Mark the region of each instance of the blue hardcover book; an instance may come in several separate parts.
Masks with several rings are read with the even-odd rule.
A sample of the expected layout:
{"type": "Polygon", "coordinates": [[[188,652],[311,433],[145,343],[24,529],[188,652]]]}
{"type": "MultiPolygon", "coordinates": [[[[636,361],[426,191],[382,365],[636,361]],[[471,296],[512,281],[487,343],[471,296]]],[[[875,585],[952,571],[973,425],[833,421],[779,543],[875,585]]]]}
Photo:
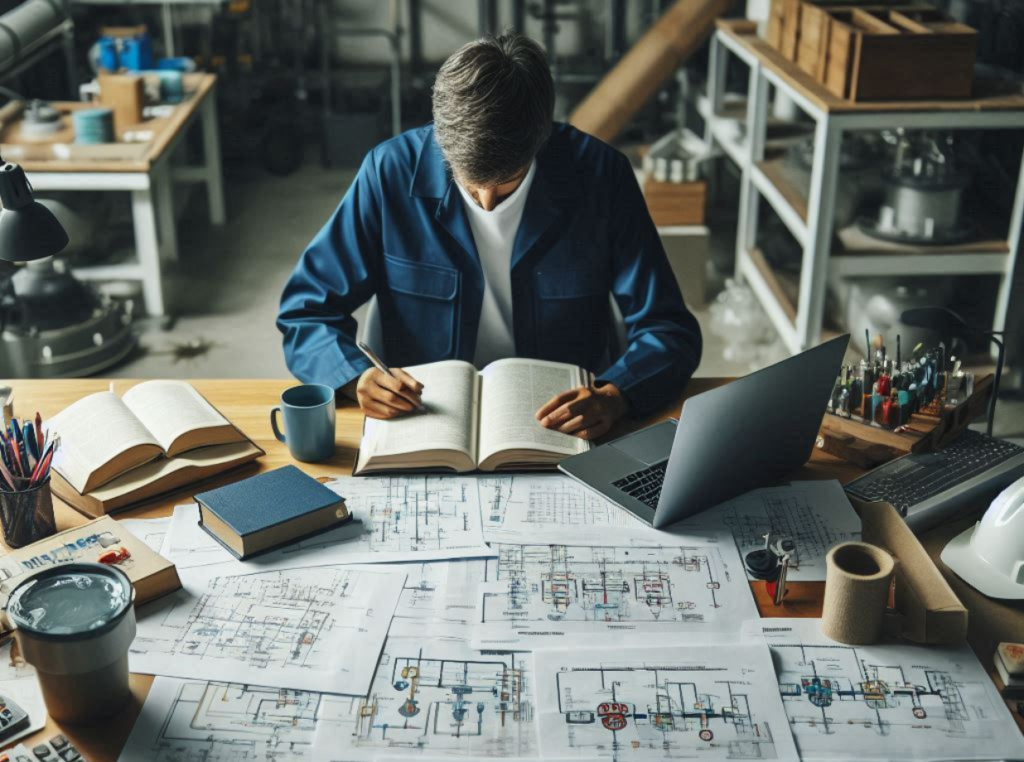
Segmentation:
{"type": "Polygon", "coordinates": [[[294,466],[286,466],[222,487],[195,495],[200,511],[200,525],[236,557],[242,560],[338,526],[351,519],[343,498],[294,466]]]}

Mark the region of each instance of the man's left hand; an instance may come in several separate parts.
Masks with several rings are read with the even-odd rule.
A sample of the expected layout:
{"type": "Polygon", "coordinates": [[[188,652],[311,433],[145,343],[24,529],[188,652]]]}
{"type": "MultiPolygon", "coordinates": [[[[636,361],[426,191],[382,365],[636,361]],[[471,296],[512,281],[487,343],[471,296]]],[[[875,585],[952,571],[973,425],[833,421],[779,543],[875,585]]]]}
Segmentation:
{"type": "Polygon", "coordinates": [[[562,393],[554,397],[537,411],[536,417],[545,428],[568,434],[587,440],[598,438],[607,432],[615,422],[628,412],[628,402],[620,390],[613,383],[600,386],[579,387],[562,393]]]}

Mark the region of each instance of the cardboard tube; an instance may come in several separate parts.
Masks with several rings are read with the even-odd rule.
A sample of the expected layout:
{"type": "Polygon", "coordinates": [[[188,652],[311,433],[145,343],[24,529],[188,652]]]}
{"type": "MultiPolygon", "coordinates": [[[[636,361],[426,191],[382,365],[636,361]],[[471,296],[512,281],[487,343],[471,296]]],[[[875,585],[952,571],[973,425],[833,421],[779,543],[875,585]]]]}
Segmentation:
{"type": "Polygon", "coordinates": [[[620,61],[597,85],[571,115],[570,124],[605,141],[612,141],[683,62],[701,46],[711,33],[716,19],[731,7],[733,0],[679,0],[659,18],[620,61]]]}
{"type": "Polygon", "coordinates": [[[847,542],[833,547],[826,556],[827,576],[821,626],[823,634],[833,640],[852,645],[867,645],[877,642],[882,634],[883,618],[887,605],[895,564],[891,555],[879,547],[861,542],[847,542]]]}

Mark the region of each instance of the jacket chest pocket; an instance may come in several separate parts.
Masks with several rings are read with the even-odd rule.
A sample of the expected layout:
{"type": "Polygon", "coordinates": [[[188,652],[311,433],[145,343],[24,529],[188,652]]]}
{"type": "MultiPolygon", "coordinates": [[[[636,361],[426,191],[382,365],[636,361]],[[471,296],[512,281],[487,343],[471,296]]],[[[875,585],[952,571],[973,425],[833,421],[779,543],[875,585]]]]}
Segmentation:
{"type": "Polygon", "coordinates": [[[395,364],[409,365],[435,361],[451,357],[455,341],[457,306],[461,275],[457,270],[440,265],[407,261],[385,254],[384,263],[391,309],[383,309],[385,347],[389,361],[395,364]]]}
{"type": "Polygon", "coordinates": [[[534,275],[536,301],[535,306],[541,353],[547,358],[593,367],[607,347],[610,316],[609,296],[610,281],[606,271],[589,268],[557,268],[538,270],[534,275]]]}

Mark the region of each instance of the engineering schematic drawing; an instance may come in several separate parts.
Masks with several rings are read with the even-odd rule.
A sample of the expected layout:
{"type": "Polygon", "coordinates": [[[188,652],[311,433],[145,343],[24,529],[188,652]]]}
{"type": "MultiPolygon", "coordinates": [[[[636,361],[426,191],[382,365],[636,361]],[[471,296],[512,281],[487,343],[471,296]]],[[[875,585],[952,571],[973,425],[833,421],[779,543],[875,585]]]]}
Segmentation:
{"type": "Polygon", "coordinates": [[[748,630],[762,633],[773,654],[779,692],[802,759],[815,760],[975,759],[981,747],[988,759],[1024,759],[1024,741],[988,675],[968,646],[923,648],[902,643],[885,643],[868,646],[847,646],[830,641],[820,633],[814,620],[767,619],[748,623],[748,630]]]}
{"type": "Polygon", "coordinates": [[[596,652],[539,651],[535,654],[537,674],[543,675],[537,701],[545,753],[553,757],[576,757],[632,760],[717,759],[721,760],[796,759],[796,752],[775,683],[770,654],[763,645],[738,645],[728,650],[728,656],[713,647],[695,645],[684,648],[602,649],[596,652]]]}

